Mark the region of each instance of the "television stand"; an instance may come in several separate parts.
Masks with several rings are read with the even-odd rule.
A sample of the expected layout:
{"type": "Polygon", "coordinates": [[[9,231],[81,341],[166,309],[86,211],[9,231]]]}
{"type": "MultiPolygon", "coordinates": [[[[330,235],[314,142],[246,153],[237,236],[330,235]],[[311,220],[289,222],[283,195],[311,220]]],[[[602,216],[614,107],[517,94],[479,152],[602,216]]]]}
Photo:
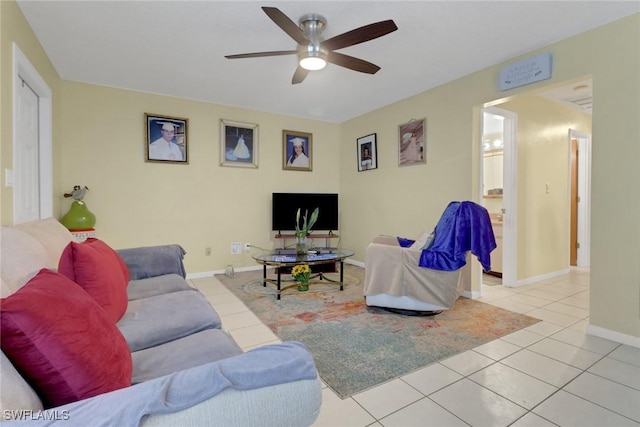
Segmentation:
{"type": "MultiPolygon", "coordinates": [[[[325,243],[324,247],[319,250],[324,251],[328,251],[332,249],[331,243],[331,239],[337,239],[340,237],[331,231],[326,234],[311,234],[307,236],[307,240],[324,239],[325,243]]],[[[287,240],[296,240],[296,234],[284,234],[279,232],[275,235],[275,239],[279,239],[282,240],[282,249],[286,249],[287,240]]]]}

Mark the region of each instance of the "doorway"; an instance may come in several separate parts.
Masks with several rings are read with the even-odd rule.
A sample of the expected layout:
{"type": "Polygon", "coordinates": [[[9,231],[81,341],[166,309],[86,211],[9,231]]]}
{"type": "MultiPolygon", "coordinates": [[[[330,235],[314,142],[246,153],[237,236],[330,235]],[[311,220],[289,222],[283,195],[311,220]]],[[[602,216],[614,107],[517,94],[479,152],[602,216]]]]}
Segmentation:
{"type": "Polygon", "coordinates": [[[575,130],[569,129],[570,171],[570,240],[569,244],[570,258],[570,265],[585,268],[590,267],[590,175],[591,140],[589,135],[575,130]]]}
{"type": "Polygon", "coordinates": [[[481,283],[490,285],[501,284],[505,286],[514,286],[516,281],[517,245],[517,114],[511,111],[493,107],[482,108],[482,138],[481,149],[481,177],[479,181],[481,186],[482,204],[489,211],[498,247],[492,253],[491,261],[493,274],[484,275],[481,283]]]}
{"type": "Polygon", "coordinates": [[[6,171],[6,175],[13,178],[6,184],[13,186],[13,220],[14,224],[53,216],[52,138],[52,92],[46,83],[16,44],[13,44],[13,170],[6,171]]]}
{"type": "Polygon", "coordinates": [[[523,228],[519,239],[511,235],[514,251],[505,248],[509,231],[506,226],[509,220],[518,221],[517,206],[509,207],[510,183],[515,190],[517,182],[516,174],[511,175],[507,170],[508,158],[512,160],[516,172],[517,151],[513,145],[512,157],[507,155],[508,145],[505,140],[503,201],[505,209],[503,232],[503,257],[512,256],[513,264],[503,259],[504,268],[513,267],[512,281],[507,282],[503,271],[503,286],[519,286],[570,272],[569,265],[571,241],[570,234],[570,186],[571,178],[570,167],[571,139],[575,140],[578,155],[573,159],[577,167],[573,179],[576,183],[576,199],[581,201],[576,205],[574,234],[579,244],[576,248],[575,263],[578,267],[589,268],[590,250],[589,230],[590,226],[590,152],[591,148],[590,125],[591,103],[585,104],[591,93],[584,94],[582,88],[590,88],[592,83],[588,80],[571,83],[521,94],[508,100],[509,104],[502,105],[498,99],[493,104],[521,114],[513,119],[525,121],[521,124],[526,147],[520,150],[520,159],[525,161],[525,171],[521,172],[522,210],[520,221],[525,221],[533,212],[537,212],[535,220],[541,219],[540,212],[546,213],[542,229],[523,228]],[[561,107],[550,105],[548,100],[587,113],[581,116],[567,109],[566,116],[561,107]],[[552,151],[555,161],[553,169],[545,169],[545,154],[552,151]],[[554,245],[545,250],[546,232],[554,241],[554,245]],[[515,250],[518,239],[523,252],[517,257],[515,250]],[[517,269],[523,277],[516,281],[517,269]],[[543,265],[539,260],[544,260],[548,265],[543,265]],[[582,132],[574,131],[578,127],[582,132]],[[520,266],[516,266],[519,258],[520,266]],[[537,210],[540,205],[543,209],[537,210]]]}

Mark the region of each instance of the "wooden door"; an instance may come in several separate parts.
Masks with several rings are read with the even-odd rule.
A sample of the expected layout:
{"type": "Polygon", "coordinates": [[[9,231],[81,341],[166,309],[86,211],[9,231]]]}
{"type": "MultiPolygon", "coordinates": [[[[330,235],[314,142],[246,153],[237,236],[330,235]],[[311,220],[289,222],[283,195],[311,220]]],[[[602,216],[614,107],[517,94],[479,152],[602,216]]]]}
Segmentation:
{"type": "Polygon", "coordinates": [[[578,164],[579,156],[578,143],[577,139],[571,138],[570,163],[571,188],[570,203],[570,266],[577,266],[577,254],[579,245],[578,238],[578,205],[579,201],[578,190],[578,164]]]}

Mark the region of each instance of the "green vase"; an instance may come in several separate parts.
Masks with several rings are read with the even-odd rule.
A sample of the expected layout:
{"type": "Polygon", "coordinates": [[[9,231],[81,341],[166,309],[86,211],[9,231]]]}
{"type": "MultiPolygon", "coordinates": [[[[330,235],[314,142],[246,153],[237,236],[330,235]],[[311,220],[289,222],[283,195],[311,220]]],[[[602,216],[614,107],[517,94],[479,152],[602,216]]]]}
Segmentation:
{"type": "Polygon", "coordinates": [[[308,291],[309,287],[308,283],[300,282],[299,281],[298,288],[297,286],[298,291],[308,291]]]}
{"type": "Polygon", "coordinates": [[[74,201],[71,206],[69,211],[62,217],[61,222],[68,230],[77,230],[90,229],[94,227],[96,222],[96,218],[94,214],[89,211],[85,203],[81,201],[74,201]]]}

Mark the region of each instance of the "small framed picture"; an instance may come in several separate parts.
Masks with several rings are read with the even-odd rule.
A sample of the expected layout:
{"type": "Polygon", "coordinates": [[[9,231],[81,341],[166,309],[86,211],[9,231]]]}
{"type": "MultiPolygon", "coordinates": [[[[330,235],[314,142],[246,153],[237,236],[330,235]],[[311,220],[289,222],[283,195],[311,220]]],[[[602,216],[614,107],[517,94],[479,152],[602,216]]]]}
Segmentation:
{"type": "Polygon", "coordinates": [[[426,118],[419,120],[413,120],[399,126],[399,144],[398,157],[400,166],[405,166],[426,163],[426,135],[426,118]]]}
{"type": "Polygon", "coordinates": [[[188,164],[188,119],[145,113],[145,124],[146,128],[145,137],[145,162],[172,163],[188,164]]]}
{"type": "Polygon", "coordinates": [[[220,122],[221,133],[220,140],[220,152],[221,166],[226,166],[252,168],[258,168],[258,125],[256,124],[238,122],[222,119],[220,122]]]}
{"type": "Polygon", "coordinates": [[[312,133],[307,133],[287,130],[283,130],[283,170],[312,171],[312,133]]]}
{"type": "Polygon", "coordinates": [[[357,166],[359,172],[375,169],[377,168],[377,148],[376,133],[374,133],[363,137],[357,138],[357,166]]]}

